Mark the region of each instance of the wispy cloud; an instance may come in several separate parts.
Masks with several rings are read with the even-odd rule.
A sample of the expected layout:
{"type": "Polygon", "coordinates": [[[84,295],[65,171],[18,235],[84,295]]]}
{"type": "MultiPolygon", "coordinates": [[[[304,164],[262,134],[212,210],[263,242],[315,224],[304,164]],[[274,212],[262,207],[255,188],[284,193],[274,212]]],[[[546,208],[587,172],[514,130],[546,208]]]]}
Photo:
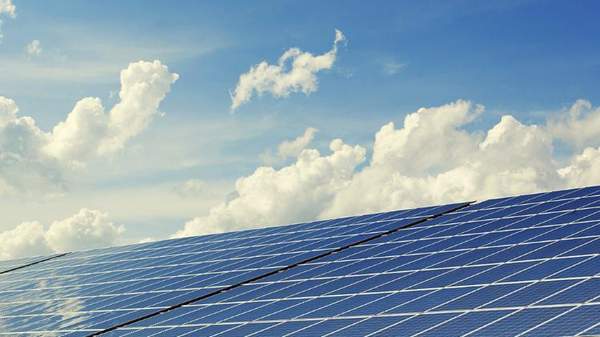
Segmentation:
{"type": "Polygon", "coordinates": [[[403,70],[406,66],[406,64],[405,63],[401,63],[393,60],[386,60],[381,62],[381,64],[382,70],[385,75],[392,76],[397,74],[403,70]]]}
{"type": "Polygon", "coordinates": [[[127,64],[133,61],[149,59],[158,59],[171,63],[189,59],[197,58],[228,46],[230,42],[225,38],[221,39],[217,37],[200,39],[184,32],[173,33],[167,36],[163,35],[143,36],[132,36],[126,33],[120,34],[115,34],[107,30],[98,30],[85,25],[65,24],[58,23],[45,27],[44,36],[38,38],[44,45],[42,50],[44,57],[36,58],[35,63],[23,57],[22,49],[14,51],[9,50],[0,54],[0,71],[3,75],[0,79],[0,85],[12,85],[16,82],[28,83],[32,81],[38,81],[52,86],[52,82],[83,83],[92,81],[96,83],[105,83],[114,82],[114,77],[122,68],[123,64],[127,64]]]}

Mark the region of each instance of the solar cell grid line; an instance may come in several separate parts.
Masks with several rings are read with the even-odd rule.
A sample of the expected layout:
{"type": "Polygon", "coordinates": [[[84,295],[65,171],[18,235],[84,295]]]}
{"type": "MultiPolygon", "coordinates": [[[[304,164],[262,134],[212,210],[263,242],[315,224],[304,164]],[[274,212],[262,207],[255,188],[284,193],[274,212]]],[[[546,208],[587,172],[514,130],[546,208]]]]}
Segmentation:
{"type": "MultiPolygon", "coordinates": [[[[444,327],[445,326],[447,322],[441,322],[441,323],[435,326],[432,326],[431,328],[421,332],[422,333],[420,333],[416,335],[424,334],[428,331],[432,329],[434,329],[440,326],[444,327]]],[[[470,313],[468,312],[466,312],[462,314],[451,319],[450,321],[455,320],[453,319],[458,319],[462,316],[470,313]]],[[[485,304],[481,305],[480,304],[479,308],[484,306],[485,304]]],[[[430,309],[431,310],[435,309],[435,307],[430,309]]],[[[438,334],[437,333],[437,332],[433,334],[434,335],[438,334]]],[[[495,301],[497,300],[492,300],[492,302],[495,301]]]]}
{"type": "Polygon", "coordinates": [[[587,337],[596,336],[600,335],[600,322],[587,329],[583,330],[577,335],[587,337]]]}
{"type": "MultiPolygon", "coordinates": [[[[501,298],[509,296],[511,294],[508,294],[501,297],[501,298]]],[[[493,303],[498,301],[499,300],[495,300],[491,303],[493,304],[493,303]]],[[[462,316],[459,316],[454,319],[458,319],[462,316]]],[[[569,287],[574,286],[577,284],[574,284],[569,287]]],[[[547,295],[549,296],[545,296],[548,297],[553,296],[551,295],[547,295]]],[[[534,303],[534,304],[541,301],[541,300],[538,301],[534,303]]],[[[446,324],[442,324],[439,326],[443,326],[446,324]]],[[[500,317],[501,320],[504,317],[500,317]]],[[[530,285],[528,286],[526,287],[528,287],[532,286],[530,285]]],[[[584,281],[579,281],[582,282],[584,281]]],[[[519,289],[518,291],[520,291],[519,289]]],[[[478,328],[477,330],[479,330],[478,328]]]]}
{"type": "Polygon", "coordinates": [[[580,304],[545,321],[531,328],[524,332],[517,335],[518,336],[549,336],[558,335],[562,336],[573,335],[579,335],[579,332],[586,330],[591,324],[596,324],[598,319],[600,316],[600,303],[593,303],[589,305],[586,303],[584,304],[580,304]]]}
{"type": "MultiPolygon", "coordinates": [[[[526,282],[518,281],[508,282],[511,284],[522,284],[522,286],[518,286],[511,288],[512,292],[517,291],[522,288],[528,286],[532,286],[530,285],[537,282],[539,283],[540,282],[539,278],[537,279],[532,279],[526,282]]],[[[560,258],[568,258],[570,257],[567,253],[576,249],[580,246],[589,244],[589,241],[588,243],[584,242],[580,242],[579,241],[580,245],[575,245],[561,252],[561,254],[566,254],[568,255],[566,255],[560,258]]],[[[225,303],[227,302],[227,298],[222,298],[224,297],[218,298],[220,296],[218,295],[215,297],[211,298],[204,302],[210,302],[215,304],[220,303],[225,303]]],[[[554,197],[558,197],[562,195],[563,199],[567,202],[571,202],[571,204],[574,208],[576,203],[572,203],[573,200],[569,200],[569,198],[565,198],[565,192],[561,193],[554,193],[554,197]]],[[[402,231],[399,231],[393,235],[386,236],[379,239],[377,240],[383,240],[394,241],[392,237],[398,237],[402,231]]],[[[227,296],[230,298],[234,298],[237,296],[241,296],[241,294],[232,294],[232,292],[239,292],[240,290],[239,288],[234,291],[221,294],[227,296]]],[[[136,329],[133,325],[123,329],[130,329],[128,330],[121,330],[130,333],[133,337],[135,334],[136,329]]],[[[463,314],[469,311],[469,310],[473,310],[473,308],[469,308],[465,309],[460,310],[451,317],[453,317],[457,316],[459,314],[463,314]]],[[[572,199],[576,199],[578,197],[585,195],[586,194],[581,193],[581,191],[571,191],[571,193],[577,194],[577,193],[581,194],[578,196],[576,196],[572,199]]],[[[345,250],[344,252],[340,252],[339,255],[342,255],[347,253],[353,249],[360,247],[361,246],[356,246],[351,249],[345,250]]],[[[406,231],[417,230],[424,230],[419,226],[415,227],[413,227],[406,231]]],[[[557,274],[561,270],[558,270],[553,273],[551,273],[548,275],[544,275],[540,278],[542,278],[557,274]]],[[[537,196],[538,200],[539,199],[551,200],[553,198],[546,197],[548,196],[540,197],[542,196],[537,196]]],[[[468,207],[458,212],[469,213],[469,208],[469,207],[468,207]]],[[[438,217],[435,222],[441,223],[444,221],[439,221],[444,219],[444,217],[438,217]]],[[[442,321],[439,321],[435,324],[428,325],[428,327],[431,327],[436,325],[437,324],[444,323],[443,319],[442,321]]],[[[571,231],[564,234],[573,235],[575,235],[572,233],[582,232],[580,231],[571,231]]],[[[511,291],[505,291],[502,293],[506,296],[510,295],[511,291]]],[[[567,270],[572,269],[573,266],[565,266],[564,270],[567,270]]],[[[522,270],[515,270],[517,271],[513,271],[513,274],[522,272],[522,270]]],[[[424,290],[418,289],[418,286],[417,289],[413,289],[412,291],[426,291],[424,290]]],[[[519,309],[523,309],[525,307],[520,307],[516,308],[512,308],[515,310],[519,309]]],[[[505,212],[504,215],[509,215],[513,213],[509,212],[505,212]]],[[[503,278],[507,278],[512,274],[507,274],[509,275],[504,275],[503,278]]],[[[479,303],[479,306],[485,305],[487,302],[483,302],[485,303],[479,303]]],[[[353,326],[358,326],[361,324],[357,322],[357,323],[353,324],[353,326]]],[[[517,209],[521,210],[526,209],[525,207],[520,207],[517,209]]],[[[341,259],[338,255],[335,260],[338,261],[341,259]]],[[[579,265],[581,265],[585,260],[581,260],[583,261],[579,261],[579,265]]],[[[254,322],[256,321],[250,321],[246,322],[246,324],[250,324],[250,322],[256,323],[254,322]]],[[[209,307],[213,304],[209,304],[205,306],[203,307],[209,307]]],[[[435,312],[431,313],[434,315],[438,315],[439,314],[435,312]]],[[[489,214],[489,212],[487,212],[483,211],[483,214],[489,214]]],[[[280,325],[284,325],[287,323],[277,323],[280,325]]],[[[267,330],[263,330],[263,333],[267,334],[267,330]]],[[[478,215],[476,214],[471,216],[475,218],[478,215]]],[[[460,218],[455,216],[454,217],[450,217],[455,219],[460,218]]],[[[342,301],[338,301],[333,304],[338,303],[342,303],[342,301]]],[[[200,320],[195,323],[202,324],[200,320]]],[[[532,238],[528,238],[528,240],[530,240],[535,237],[537,236],[533,236],[532,238]]],[[[492,301],[496,299],[492,298],[488,302],[492,301]]],[[[513,257],[513,259],[521,256],[519,255],[515,257],[513,257]]],[[[119,336],[122,334],[115,334],[115,336],[119,336]]],[[[272,292],[272,289],[269,289],[269,292],[272,292]]],[[[285,273],[288,273],[293,270],[289,270],[289,271],[285,273]]],[[[411,313],[404,313],[404,315],[409,314],[411,313]]],[[[141,322],[136,322],[139,323],[143,323],[143,321],[139,321],[141,322]]],[[[181,325],[182,329],[185,325],[181,325]]],[[[227,334],[223,334],[223,336],[227,336],[227,334]]],[[[573,221],[568,222],[573,224],[573,221]]],[[[372,245],[369,243],[364,246],[368,245],[372,245]]],[[[547,261],[551,258],[546,258],[547,261]]],[[[343,334],[338,335],[343,337],[343,334]]],[[[296,319],[292,317],[291,317],[290,319],[296,319]]],[[[421,224],[422,227],[425,224],[421,224]]],[[[425,295],[429,295],[431,293],[429,293],[425,295]]],[[[289,298],[294,298],[292,297],[286,297],[289,298]]],[[[168,329],[164,331],[169,331],[168,329]]],[[[326,303],[330,303],[328,302],[323,302],[326,303]]],[[[563,225],[567,226],[567,224],[563,225]]],[[[248,285],[246,286],[250,286],[252,285],[248,285]]],[[[438,304],[438,306],[440,305],[442,304],[438,304]]],[[[504,309],[502,310],[506,310],[508,309],[504,309]]],[[[200,314],[198,314],[199,318],[200,314]]],[[[439,317],[441,316],[437,316],[435,317],[439,317]]],[[[345,318],[349,318],[351,317],[347,317],[345,318]]],[[[593,223],[593,220],[592,222],[589,223],[593,223]]],[[[264,278],[263,280],[260,281],[264,281],[264,278]]],[[[334,336],[335,334],[331,335],[334,336]]],[[[278,278],[281,279],[281,277],[278,278]]],[[[314,288],[314,286],[311,287],[314,288]]],[[[415,299],[412,300],[415,301],[415,299]]],[[[330,306],[332,305],[331,303],[330,306]]],[[[217,324],[219,323],[214,323],[217,324]]],[[[439,325],[442,326],[444,325],[439,325]]],[[[269,332],[271,331],[270,329],[269,332]]]]}
{"type": "Polygon", "coordinates": [[[299,262],[387,232],[463,205],[455,204],[391,212],[281,227],[285,234],[280,234],[273,228],[262,229],[204,237],[190,238],[133,246],[74,253],[60,260],[50,262],[0,278],[0,321],[10,317],[13,330],[4,330],[13,335],[24,328],[29,335],[35,335],[42,331],[84,332],[88,334],[104,327],[111,327],[161,309],[192,300],[299,262]],[[174,277],[181,277],[179,285],[187,285],[181,289],[172,289],[173,284],[147,282],[161,279],[160,272],[148,273],[155,270],[165,271],[170,277],[161,280],[172,281],[174,277]],[[157,276],[149,280],[142,277],[143,282],[131,281],[131,274],[140,276],[149,274],[157,276]],[[143,267],[129,269],[123,263],[144,261],[143,267]],[[251,266],[255,269],[244,269],[241,275],[239,269],[227,270],[233,266],[251,266]],[[209,250],[197,250],[192,254],[187,254],[191,248],[199,247],[206,244],[209,250]],[[210,257],[216,254],[229,254],[227,259],[214,260],[210,257]],[[217,276],[193,281],[196,274],[217,276]],[[240,250],[235,244],[249,242],[255,243],[240,250]],[[191,266],[201,267],[202,272],[189,273],[191,266]],[[145,292],[130,291],[143,285],[147,288],[145,292]],[[302,240],[291,240],[307,233],[312,235],[302,240]],[[282,237],[293,243],[282,248],[282,237]],[[187,274],[178,276],[178,270],[185,266],[187,274]],[[70,320],[63,319],[58,313],[64,314],[66,310],[70,320]],[[145,263],[151,259],[162,263],[157,265],[145,263]],[[256,258],[252,255],[258,250],[263,254],[256,258]],[[100,284],[93,279],[99,276],[103,279],[100,284]],[[186,260],[197,255],[199,260],[186,260]],[[123,282],[123,288],[113,281],[123,282]],[[89,297],[88,290],[97,295],[89,297]],[[230,253],[234,249],[238,255],[230,253]],[[203,259],[208,257],[207,265],[203,259]]]}
{"type": "MultiPolygon", "coordinates": [[[[491,328],[498,330],[498,328],[502,326],[499,330],[506,329],[508,324],[504,322],[508,319],[512,320],[513,316],[519,316],[531,306],[529,306],[518,310],[504,317],[502,317],[478,328],[465,335],[465,336],[482,334],[483,335],[492,335],[496,332],[490,331],[486,331],[490,325],[497,325],[491,328]]],[[[542,304],[546,303],[549,304],[548,301],[557,295],[566,292],[590,281],[597,281],[600,285],[600,278],[594,279],[591,277],[586,279],[580,280],[578,282],[559,290],[555,293],[547,295],[533,304],[542,304]]],[[[532,323],[536,320],[539,322],[531,325],[530,328],[535,326],[548,320],[552,317],[557,317],[559,313],[564,313],[568,311],[561,307],[560,310],[555,311],[551,317],[544,318],[543,316],[537,315],[528,320],[532,323]]],[[[521,324],[517,325],[517,326],[522,328],[521,331],[529,330],[521,324]]],[[[516,327],[511,327],[512,331],[516,334],[517,332],[516,327]]],[[[559,303],[563,305],[567,303],[559,303]]],[[[585,299],[584,302],[589,300],[585,299]]],[[[592,300],[596,299],[592,297],[592,300]]],[[[575,302],[579,304],[579,301],[575,302]]]]}
{"type": "MultiPolygon", "coordinates": [[[[474,332],[479,330],[500,320],[510,317],[510,316],[537,304],[555,295],[555,293],[551,293],[547,294],[542,294],[538,300],[534,301],[526,307],[510,313],[506,315],[502,315],[475,330],[467,331],[469,333],[463,334],[466,336],[474,333],[474,332]]],[[[533,283],[528,285],[523,288],[515,290],[514,292],[506,294],[485,304],[481,305],[475,309],[486,307],[492,307],[497,306],[497,303],[510,296],[523,291],[528,291],[537,295],[536,291],[530,288],[539,284],[545,280],[541,279],[542,280],[537,280],[533,283]]],[[[586,281],[586,279],[573,282],[564,289],[558,288],[553,290],[560,292],[568,289],[586,281]]],[[[452,319],[453,320],[462,320],[462,316],[470,314],[467,312],[452,319]]],[[[434,330],[437,328],[446,326],[446,322],[434,327],[428,330],[434,330]]],[[[516,304],[510,301],[504,306],[499,307],[509,307],[516,304]]],[[[427,330],[416,335],[416,336],[429,334],[427,330]]],[[[442,331],[433,332],[433,335],[443,335],[442,331]]]]}

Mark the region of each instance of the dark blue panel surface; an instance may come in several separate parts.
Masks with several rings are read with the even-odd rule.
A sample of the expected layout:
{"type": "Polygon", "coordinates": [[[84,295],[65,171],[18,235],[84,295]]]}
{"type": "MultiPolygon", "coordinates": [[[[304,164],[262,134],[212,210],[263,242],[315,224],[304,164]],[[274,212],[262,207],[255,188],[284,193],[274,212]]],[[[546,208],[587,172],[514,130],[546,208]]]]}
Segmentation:
{"type": "MultiPolygon", "coordinates": [[[[262,331],[250,332],[247,336],[391,336],[514,336],[522,333],[533,336],[554,335],[575,335],[586,330],[592,331],[600,321],[600,282],[600,229],[600,188],[585,188],[484,201],[300,265],[275,275],[271,275],[149,319],[139,321],[112,332],[109,336],[136,336],[147,329],[166,328],[165,333],[197,324],[215,325],[230,324],[270,326],[262,331]]],[[[232,330],[216,336],[239,336],[232,330]]]]}

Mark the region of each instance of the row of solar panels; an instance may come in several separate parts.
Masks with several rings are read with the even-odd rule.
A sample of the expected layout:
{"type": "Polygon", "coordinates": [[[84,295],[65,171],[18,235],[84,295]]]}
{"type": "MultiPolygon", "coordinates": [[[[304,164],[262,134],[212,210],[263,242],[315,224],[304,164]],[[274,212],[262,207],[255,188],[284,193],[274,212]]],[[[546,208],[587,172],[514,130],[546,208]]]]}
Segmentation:
{"type": "Polygon", "coordinates": [[[63,256],[0,263],[0,314],[0,335],[21,336],[295,336],[554,336],[600,336],[600,186],[577,189],[490,200],[478,203],[465,203],[390,212],[285,226],[188,238],[68,254],[63,256]]]}

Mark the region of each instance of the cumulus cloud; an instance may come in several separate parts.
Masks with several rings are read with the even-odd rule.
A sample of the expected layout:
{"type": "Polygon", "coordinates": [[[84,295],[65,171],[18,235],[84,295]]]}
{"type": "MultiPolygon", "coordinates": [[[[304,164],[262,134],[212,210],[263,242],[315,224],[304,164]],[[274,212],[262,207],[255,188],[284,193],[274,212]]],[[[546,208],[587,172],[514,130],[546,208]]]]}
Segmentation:
{"type": "Polygon", "coordinates": [[[312,141],[314,137],[318,130],[312,127],[308,127],[302,135],[292,140],[286,140],[279,144],[275,155],[268,151],[262,154],[261,158],[265,164],[271,164],[278,163],[284,161],[289,158],[294,158],[298,156],[312,141]]]}
{"type": "Polygon", "coordinates": [[[443,203],[464,200],[483,199],[496,196],[518,194],[561,187],[561,183],[556,164],[553,159],[553,148],[551,139],[541,126],[525,125],[511,116],[503,116],[499,122],[484,135],[476,132],[467,132],[462,127],[484,108],[465,101],[458,101],[432,109],[421,109],[407,117],[402,128],[396,129],[385,126],[376,134],[372,164],[356,173],[347,188],[337,195],[331,207],[323,211],[322,216],[328,217],[357,212],[368,212],[443,203]],[[439,117],[445,116],[450,118],[420,118],[434,110],[439,117]],[[399,141],[404,136],[414,140],[405,142],[399,141]],[[414,125],[414,118],[420,122],[414,125]],[[385,144],[394,144],[393,148],[385,144]]]}
{"type": "Polygon", "coordinates": [[[252,174],[239,179],[236,186],[236,195],[228,201],[210,210],[207,216],[192,219],[176,235],[181,236],[287,223],[308,220],[468,200],[479,200],[493,197],[596,184],[600,184],[600,148],[594,147],[598,140],[596,133],[600,130],[599,109],[584,101],[579,101],[570,109],[540,125],[527,125],[509,115],[502,116],[498,122],[488,130],[472,131],[471,123],[486,111],[483,106],[464,100],[459,100],[441,106],[422,108],[406,116],[401,127],[389,122],[375,134],[373,148],[368,165],[360,165],[366,160],[364,147],[345,145],[340,139],[333,142],[331,156],[322,156],[314,149],[303,149],[296,162],[277,170],[270,167],[261,167],[252,174]],[[574,145],[572,156],[566,159],[557,155],[554,148],[556,142],[568,142],[574,145]]]}
{"type": "Polygon", "coordinates": [[[24,222],[11,230],[5,231],[0,233],[0,260],[4,260],[27,256],[32,256],[48,254],[51,252],[44,237],[44,227],[38,222],[24,222]]]}
{"type": "Polygon", "coordinates": [[[412,175],[418,175],[445,169],[475,150],[478,136],[470,134],[461,127],[469,123],[482,113],[483,107],[463,100],[458,101],[438,107],[422,108],[417,111],[406,116],[402,128],[396,129],[393,122],[384,125],[375,136],[375,140],[372,159],[372,166],[394,166],[403,174],[412,175]],[[427,144],[427,148],[422,147],[427,144]]]}
{"type": "Polygon", "coordinates": [[[25,50],[26,54],[31,57],[39,56],[42,53],[42,49],[41,44],[39,40],[34,40],[32,41],[26,45],[25,50]]]}
{"type": "Polygon", "coordinates": [[[88,97],[80,100],[65,121],[55,126],[51,133],[51,138],[44,150],[48,154],[59,159],[77,162],[85,159],[89,156],[110,154],[122,149],[128,140],[142,132],[159,113],[158,108],[160,103],[170,90],[170,86],[178,79],[178,75],[169,72],[167,67],[157,60],[152,62],[143,61],[132,63],[120,73],[121,89],[119,93],[120,100],[107,114],[100,99],[88,97]]]}
{"type": "Polygon", "coordinates": [[[550,133],[555,137],[579,149],[589,146],[600,146],[600,107],[593,107],[590,101],[579,99],[566,112],[554,117],[550,119],[548,125],[550,133]]]}
{"type": "Polygon", "coordinates": [[[318,85],[316,74],[323,70],[331,69],[336,59],[339,44],[346,40],[342,32],[336,29],[333,47],[328,52],[316,56],[308,52],[304,52],[298,48],[291,48],[284,52],[275,65],[269,64],[265,60],[250,68],[248,72],[241,75],[234,91],[231,96],[232,101],[231,108],[233,111],[243,104],[248,102],[256,94],[261,95],[265,93],[269,93],[278,98],[288,96],[289,94],[302,91],[305,94],[309,94],[317,90],[318,85]]]}
{"type": "Polygon", "coordinates": [[[567,181],[569,186],[582,186],[598,184],[600,183],[600,147],[598,148],[588,147],[580,154],[576,156],[569,165],[559,170],[559,174],[567,181]]]}
{"type": "Polygon", "coordinates": [[[55,251],[67,251],[96,248],[101,247],[108,246],[116,242],[125,229],[120,225],[116,225],[108,220],[108,215],[97,210],[92,210],[83,208],[75,215],[68,218],[58,221],[53,222],[45,234],[46,239],[50,248],[55,251]]]}
{"type": "Polygon", "coordinates": [[[167,67],[159,61],[148,62],[140,61],[131,64],[121,72],[121,89],[119,94],[120,100],[107,113],[99,98],[90,97],[84,98],[77,102],[65,120],[59,123],[49,132],[40,129],[33,118],[26,116],[18,116],[18,108],[14,101],[0,96],[0,194],[25,190],[41,190],[43,185],[56,186],[60,184],[62,174],[65,170],[84,166],[90,159],[108,156],[122,149],[130,139],[141,133],[158,114],[159,105],[169,91],[171,84],[177,80],[178,75],[169,72],[167,67]]]}
{"type": "Polygon", "coordinates": [[[116,225],[109,220],[106,214],[96,210],[82,209],[77,213],[65,219],[53,222],[47,229],[39,222],[24,222],[13,229],[0,233],[0,260],[48,254],[54,252],[63,252],[77,250],[98,248],[113,245],[118,242],[125,229],[122,225],[116,225]]]}
{"type": "Polygon", "coordinates": [[[269,167],[260,167],[252,175],[238,179],[235,188],[236,192],[233,198],[213,208],[207,216],[195,218],[186,223],[184,228],[175,234],[178,236],[211,233],[261,226],[266,226],[295,221],[306,220],[318,217],[323,205],[328,203],[348,183],[357,166],[365,160],[366,150],[360,146],[351,146],[343,143],[339,138],[330,143],[331,154],[323,156],[316,149],[306,149],[301,152],[296,162],[279,170],[269,167]]]}
{"type": "Polygon", "coordinates": [[[0,96],[0,126],[3,126],[16,119],[16,115],[18,111],[18,107],[14,100],[4,97],[0,96]]]}

